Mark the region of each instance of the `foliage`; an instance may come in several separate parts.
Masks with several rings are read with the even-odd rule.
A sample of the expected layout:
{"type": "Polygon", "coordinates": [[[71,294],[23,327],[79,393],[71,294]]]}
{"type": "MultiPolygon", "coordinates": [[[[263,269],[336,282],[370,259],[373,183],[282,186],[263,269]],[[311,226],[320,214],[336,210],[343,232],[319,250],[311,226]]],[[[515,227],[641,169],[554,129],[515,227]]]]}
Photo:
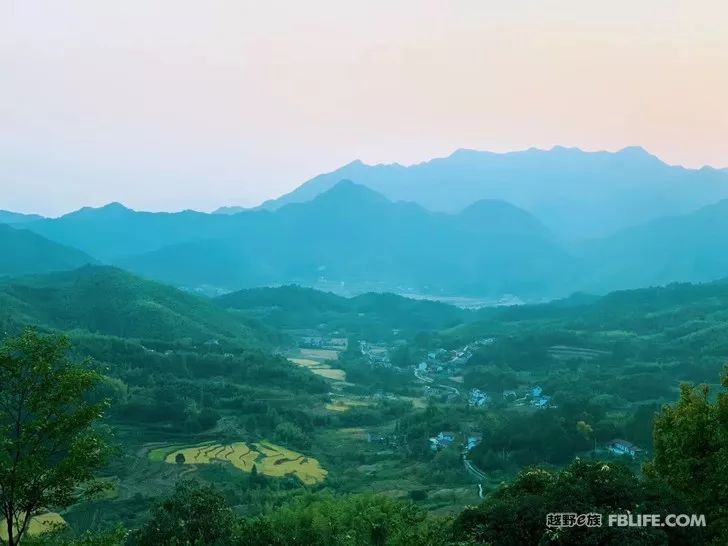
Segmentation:
{"type": "Polygon", "coordinates": [[[410,503],[397,501],[381,496],[342,496],[320,495],[307,497],[260,517],[242,521],[238,544],[249,546],[278,546],[299,545],[314,546],[345,545],[354,546],[377,545],[405,546],[413,544],[425,546],[446,544],[449,539],[448,521],[426,516],[425,512],[410,503]]]}
{"type": "Polygon", "coordinates": [[[138,531],[130,536],[130,544],[141,546],[211,546],[215,544],[228,544],[235,531],[235,519],[223,496],[212,487],[200,485],[191,481],[183,481],[178,483],[173,494],[152,507],[150,520],[138,531]]]}
{"type": "Polygon", "coordinates": [[[656,493],[654,484],[638,480],[628,468],[618,463],[577,460],[559,472],[551,472],[537,468],[523,470],[511,483],[503,484],[478,507],[467,509],[458,517],[454,525],[456,538],[497,546],[510,546],[516,544],[551,544],[580,546],[613,544],[640,546],[670,544],[693,544],[700,539],[700,529],[679,530],[663,528],[609,527],[606,520],[608,514],[632,512],[636,513],[680,513],[681,504],[670,496],[668,491],[662,490],[656,493]],[[604,517],[602,527],[589,527],[583,526],[552,528],[546,527],[546,516],[550,513],[600,514],[604,517]]]}
{"type": "Polygon", "coordinates": [[[264,346],[271,342],[281,341],[271,331],[222,309],[205,299],[158,283],[142,279],[124,271],[112,267],[86,266],[80,269],[8,280],[0,284],[0,296],[7,296],[9,305],[2,314],[10,313],[23,317],[25,323],[48,326],[64,330],[81,328],[97,333],[132,338],[169,341],[188,338],[196,342],[222,343],[233,338],[248,346],[264,346]]]}
{"type": "Polygon", "coordinates": [[[347,298],[330,293],[294,285],[247,289],[220,296],[215,301],[221,306],[232,309],[270,325],[282,328],[317,328],[324,323],[331,331],[344,331],[349,334],[371,340],[394,338],[393,330],[400,335],[413,335],[422,330],[440,329],[467,320],[473,316],[471,312],[449,305],[432,301],[410,299],[390,293],[369,293],[347,298]]]}
{"type": "Polygon", "coordinates": [[[664,407],[656,418],[654,433],[654,458],[645,468],[649,474],[663,480],[687,500],[695,511],[706,515],[717,544],[725,544],[728,539],[728,391],[728,368],[725,370],[722,382],[724,390],[717,394],[715,401],[711,400],[710,391],[707,386],[683,385],[677,404],[664,407]]]}
{"type": "MultiPolygon", "coordinates": [[[[67,338],[42,336],[28,329],[19,337],[6,340],[0,348],[0,479],[0,505],[8,531],[8,543],[12,546],[20,542],[34,513],[43,507],[66,507],[83,495],[79,487],[89,482],[108,455],[108,448],[101,436],[91,428],[106,407],[106,402],[88,402],[84,397],[102,378],[85,365],[71,362],[67,357],[69,343],[67,338]]],[[[89,487],[85,492],[91,493],[96,487],[89,487]]]]}

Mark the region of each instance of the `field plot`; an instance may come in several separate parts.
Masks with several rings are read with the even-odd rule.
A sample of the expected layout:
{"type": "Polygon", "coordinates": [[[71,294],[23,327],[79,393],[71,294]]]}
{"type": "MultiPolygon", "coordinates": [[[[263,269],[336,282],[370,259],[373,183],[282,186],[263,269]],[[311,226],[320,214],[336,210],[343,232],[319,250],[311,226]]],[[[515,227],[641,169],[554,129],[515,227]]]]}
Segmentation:
{"type": "MultiPolygon", "coordinates": [[[[28,527],[27,534],[29,536],[37,536],[47,532],[56,530],[66,525],[66,521],[58,513],[52,512],[38,515],[32,517],[28,527]]],[[[4,518],[0,522],[0,539],[4,542],[8,540],[6,525],[4,518]]]]}
{"type": "Polygon", "coordinates": [[[333,400],[325,405],[325,408],[330,411],[340,412],[344,412],[348,411],[354,407],[366,407],[374,405],[371,401],[349,397],[341,397],[333,400]]]}
{"type": "Polygon", "coordinates": [[[554,358],[558,360],[593,360],[612,354],[608,351],[587,348],[567,346],[563,345],[555,345],[548,349],[549,354],[554,358]]]}
{"type": "Polygon", "coordinates": [[[321,360],[338,360],[339,355],[338,351],[326,349],[300,349],[300,353],[301,357],[306,358],[321,360]]]}
{"type": "Polygon", "coordinates": [[[156,448],[148,453],[149,459],[155,461],[163,461],[169,464],[181,464],[194,465],[211,464],[216,462],[229,463],[240,471],[251,472],[254,465],[258,471],[266,475],[280,477],[288,475],[295,475],[305,484],[310,485],[323,481],[328,473],[319,463],[316,459],[271,443],[262,441],[249,446],[243,442],[237,442],[229,444],[212,443],[200,444],[186,447],[174,446],[156,448]],[[165,453],[164,459],[160,459],[160,453],[165,453]]]}
{"type": "Polygon", "coordinates": [[[337,368],[334,368],[327,362],[335,359],[330,358],[329,352],[333,354],[338,358],[338,353],[335,351],[315,349],[300,349],[296,357],[289,357],[288,359],[291,363],[309,370],[315,374],[328,379],[336,381],[346,381],[346,375],[345,371],[337,368]]]}

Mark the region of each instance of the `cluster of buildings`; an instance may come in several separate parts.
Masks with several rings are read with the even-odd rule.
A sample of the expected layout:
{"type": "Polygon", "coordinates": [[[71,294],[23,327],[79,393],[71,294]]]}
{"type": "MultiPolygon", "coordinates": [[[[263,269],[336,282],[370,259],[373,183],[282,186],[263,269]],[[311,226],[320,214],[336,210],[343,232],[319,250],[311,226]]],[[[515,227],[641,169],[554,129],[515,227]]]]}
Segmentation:
{"type": "Polygon", "coordinates": [[[484,407],[488,405],[491,401],[491,397],[484,391],[478,388],[474,388],[469,391],[468,398],[468,404],[472,407],[484,407]]]}
{"type": "Polygon", "coordinates": [[[467,363],[479,347],[490,345],[495,343],[495,338],[485,338],[471,343],[459,349],[449,351],[443,348],[439,348],[428,353],[423,360],[416,367],[419,372],[441,373],[445,372],[454,374],[467,363]]]}
{"type": "MultiPolygon", "coordinates": [[[[502,396],[504,401],[518,405],[526,405],[539,409],[543,409],[555,407],[552,402],[552,397],[543,393],[543,388],[539,386],[535,386],[525,391],[507,390],[503,391],[502,396]]],[[[487,407],[492,401],[491,396],[485,391],[479,388],[472,388],[468,394],[468,402],[471,407],[487,407]]]]}
{"type": "Polygon", "coordinates": [[[343,351],[347,349],[348,341],[346,337],[336,337],[316,335],[307,335],[299,338],[299,346],[307,348],[317,348],[343,351]]]}
{"type": "Polygon", "coordinates": [[[536,408],[541,409],[545,409],[550,407],[554,407],[551,402],[551,396],[543,395],[543,390],[540,386],[536,386],[531,388],[529,394],[529,405],[536,408]]]}
{"type": "Polygon", "coordinates": [[[389,357],[389,349],[385,346],[377,345],[364,341],[360,341],[359,344],[361,353],[372,366],[388,368],[393,367],[389,357]]]}

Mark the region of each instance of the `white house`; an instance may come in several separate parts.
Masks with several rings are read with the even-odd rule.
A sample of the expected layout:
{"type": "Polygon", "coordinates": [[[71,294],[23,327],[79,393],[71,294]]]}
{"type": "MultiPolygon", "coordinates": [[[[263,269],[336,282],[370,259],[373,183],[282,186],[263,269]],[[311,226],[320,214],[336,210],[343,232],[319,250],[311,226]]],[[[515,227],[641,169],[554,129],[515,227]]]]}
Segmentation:
{"type": "Polygon", "coordinates": [[[467,438],[466,447],[467,451],[470,451],[476,447],[477,445],[481,443],[482,439],[482,433],[471,433],[467,438]]]}
{"type": "Polygon", "coordinates": [[[607,445],[609,451],[616,455],[625,455],[634,458],[643,451],[643,450],[626,440],[620,439],[615,439],[610,441],[607,445]]]}
{"type": "Polygon", "coordinates": [[[455,433],[450,431],[440,431],[437,436],[429,439],[431,444],[431,449],[437,451],[435,450],[441,449],[447,447],[453,443],[455,439],[455,433]]]}

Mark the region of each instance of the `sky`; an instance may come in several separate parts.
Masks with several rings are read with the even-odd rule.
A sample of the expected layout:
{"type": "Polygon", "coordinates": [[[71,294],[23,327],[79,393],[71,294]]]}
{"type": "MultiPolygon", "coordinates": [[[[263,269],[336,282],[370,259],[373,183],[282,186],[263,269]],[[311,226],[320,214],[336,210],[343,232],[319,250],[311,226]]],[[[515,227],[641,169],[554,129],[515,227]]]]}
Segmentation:
{"type": "Polygon", "coordinates": [[[357,159],[370,163],[416,163],[463,148],[502,151],[562,145],[591,150],[615,150],[639,144],[672,165],[728,167],[728,3],[723,0],[549,0],[305,0],[126,0],[119,2],[92,0],[0,0],[0,209],[56,215],[79,208],[119,201],[138,210],[211,210],[223,205],[251,206],[291,190],[309,178],[357,159]]]}

